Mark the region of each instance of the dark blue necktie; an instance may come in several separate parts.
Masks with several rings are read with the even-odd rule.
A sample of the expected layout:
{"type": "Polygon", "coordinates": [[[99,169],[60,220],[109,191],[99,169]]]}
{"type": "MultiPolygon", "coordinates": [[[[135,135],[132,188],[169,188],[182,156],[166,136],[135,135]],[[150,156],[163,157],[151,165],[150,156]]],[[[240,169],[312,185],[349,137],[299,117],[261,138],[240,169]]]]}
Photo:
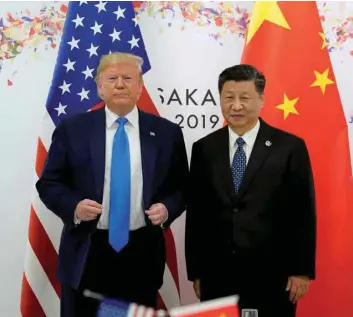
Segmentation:
{"type": "Polygon", "coordinates": [[[125,130],[125,126],[127,119],[122,117],[117,119],[119,125],[114,137],[113,142],[111,164],[110,198],[109,232],[109,241],[112,247],[118,252],[128,243],[129,237],[130,211],[130,186],[131,182],[130,175],[130,154],[128,137],[125,130]]]}
{"type": "Polygon", "coordinates": [[[236,141],[236,142],[238,146],[233,158],[232,165],[232,175],[235,192],[238,193],[243,177],[246,167],[246,156],[245,152],[243,148],[245,142],[240,136],[236,141]]]}

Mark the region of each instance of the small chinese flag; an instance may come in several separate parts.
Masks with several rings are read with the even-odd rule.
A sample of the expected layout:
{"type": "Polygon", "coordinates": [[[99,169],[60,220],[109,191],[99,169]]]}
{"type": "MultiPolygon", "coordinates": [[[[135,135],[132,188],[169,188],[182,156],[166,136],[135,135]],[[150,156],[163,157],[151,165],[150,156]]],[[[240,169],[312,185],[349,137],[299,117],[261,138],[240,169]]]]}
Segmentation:
{"type": "Polygon", "coordinates": [[[309,291],[303,299],[299,300],[298,317],[338,317],[353,317],[353,233],[352,176],[347,123],[345,119],[338,89],[317,8],[316,2],[267,2],[259,1],[255,2],[242,59],[243,63],[251,64],[263,71],[268,80],[265,95],[265,103],[261,115],[264,120],[277,127],[293,133],[303,138],[308,147],[314,174],[317,208],[317,251],[316,280],[310,286],[309,291]]]}
{"type": "Polygon", "coordinates": [[[234,317],[239,317],[239,309],[237,304],[238,302],[238,296],[231,296],[222,298],[203,302],[195,304],[178,307],[174,308],[169,311],[169,316],[172,317],[234,317]]]}

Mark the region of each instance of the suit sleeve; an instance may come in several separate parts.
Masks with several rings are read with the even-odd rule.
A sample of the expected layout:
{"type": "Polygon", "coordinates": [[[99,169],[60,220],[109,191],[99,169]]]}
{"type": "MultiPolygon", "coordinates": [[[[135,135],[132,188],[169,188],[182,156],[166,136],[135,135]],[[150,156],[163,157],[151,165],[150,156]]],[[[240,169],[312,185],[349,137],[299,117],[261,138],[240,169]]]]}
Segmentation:
{"type": "Polygon", "coordinates": [[[204,218],[203,213],[206,207],[204,203],[206,200],[205,195],[206,191],[204,190],[206,185],[204,177],[205,173],[203,159],[200,144],[198,143],[193,143],[190,168],[190,173],[188,189],[185,234],[185,255],[188,280],[193,281],[201,277],[202,258],[205,238],[202,231],[204,227],[202,223],[204,218]]]}
{"type": "Polygon", "coordinates": [[[186,189],[188,177],[189,169],[188,161],[186,151],[185,143],[183,135],[181,128],[178,125],[175,130],[174,143],[173,147],[172,160],[168,174],[168,182],[165,186],[164,190],[168,191],[168,195],[163,199],[160,202],[164,204],[168,211],[168,217],[167,221],[162,225],[166,228],[185,211],[186,207],[186,189]]]}
{"type": "Polygon", "coordinates": [[[315,193],[313,177],[309,154],[306,146],[303,140],[300,140],[292,153],[290,160],[290,183],[291,189],[290,193],[292,210],[289,225],[290,230],[286,233],[290,236],[289,255],[289,276],[298,276],[300,275],[307,276],[311,279],[315,279],[316,247],[316,214],[315,193]]]}
{"type": "Polygon", "coordinates": [[[36,187],[40,198],[47,208],[56,214],[67,225],[74,225],[73,221],[75,208],[81,199],[70,187],[71,181],[71,173],[68,161],[67,148],[67,137],[64,123],[60,122],[54,132],[52,138],[52,142],[46,158],[42,173],[36,184],[36,187]]]}

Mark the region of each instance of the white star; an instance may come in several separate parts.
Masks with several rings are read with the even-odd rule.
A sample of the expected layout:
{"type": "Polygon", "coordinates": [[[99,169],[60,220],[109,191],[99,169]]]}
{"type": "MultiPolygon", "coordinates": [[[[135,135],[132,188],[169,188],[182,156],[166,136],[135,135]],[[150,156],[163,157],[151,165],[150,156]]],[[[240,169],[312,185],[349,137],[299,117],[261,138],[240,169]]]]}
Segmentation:
{"type": "Polygon", "coordinates": [[[80,7],[82,4],[87,4],[87,1],[80,1],[80,5],[79,3],[80,7]]]}
{"type": "Polygon", "coordinates": [[[131,44],[131,48],[132,50],[135,46],[138,47],[139,47],[138,42],[140,39],[141,38],[135,38],[134,35],[133,35],[131,40],[127,42],[131,44]]]}
{"type": "Polygon", "coordinates": [[[82,86],[82,91],[79,93],[77,94],[81,97],[81,101],[84,101],[82,100],[87,99],[88,101],[89,97],[88,99],[88,93],[91,91],[87,90],[87,92],[82,86]]]}
{"type": "Polygon", "coordinates": [[[62,65],[66,67],[66,73],[70,70],[71,70],[75,71],[74,67],[74,63],[75,65],[76,61],[71,62],[69,58],[66,64],[64,64],[62,65]]]}
{"type": "Polygon", "coordinates": [[[65,107],[66,109],[67,105],[62,105],[59,101],[59,106],[56,108],[53,109],[57,110],[58,114],[59,117],[60,115],[61,114],[66,114],[65,107]]]}
{"type": "Polygon", "coordinates": [[[87,66],[86,65],[86,70],[81,72],[85,75],[85,79],[87,79],[89,77],[93,78],[93,74],[91,73],[95,70],[93,68],[91,69],[87,66]]]}
{"type": "Polygon", "coordinates": [[[135,22],[135,28],[138,24],[138,20],[136,15],[135,17],[131,20],[135,22]]]}
{"type": "Polygon", "coordinates": [[[117,19],[118,21],[120,17],[123,18],[125,18],[124,13],[126,9],[125,8],[123,9],[120,8],[120,6],[118,6],[118,10],[114,12],[113,13],[117,15],[117,19]]]}
{"type": "Polygon", "coordinates": [[[76,40],[73,36],[72,39],[70,42],[66,42],[71,46],[71,50],[73,50],[75,48],[79,49],[78,42],[79,44],[80,39],[76,40]]]}
{"type": "Polygon", "coordinates": [[[77,13],[76,19],[74,19],[71,21],[75,23],[75,29],[79,26],[80,26],[84,27],[83,23],[83,19],[86,17],[80,17],[77,13]]]}
{"type": "Polygon", "coordinates": [[[99,47],[100,46],[96,46],[96,48],[91,42],[91,47],[88,49],[85,50],[88,51],[90,54],[89,58],[90,57],[92,57],[92,55],[97,55],[98,57],[97,50],[99,47]]]}
{"type": "Polygon", "coordinates": [[[94,5],[98,8],[98,13],[103,10],[104,11],[106,11],[105,6],[107,3],[108,2],[105,2],[99,1],[99,4],[94,5]]]}
{"type": "Polygon", "coordinates": [[[89,27],[94,31],[94,35],[97,33],[102,33],[101,30],[101,26],[102,28],[103,24],[98,25],[96,21],[95,20],[95,25],[93,27],[89,27]]]}
{"type": "Polygon", "coordinates": [[[62,95],[66,92],[72,93],[71,92],[69,88],[71,85],[71,83],[69,84],[65,82],[65,81],[64,79],[62,86],[59,86],[59,87],[62,91],[62,95]]]}
{"type": "Polygon", "coordinates": [[[114,40],[119,40],[120,42],[120,37],[121,31],[116,31],[116,30],[114,27],[113,33],[112,33],[108,35],[112,37],[112,42],[116,41],[114,40]]]}

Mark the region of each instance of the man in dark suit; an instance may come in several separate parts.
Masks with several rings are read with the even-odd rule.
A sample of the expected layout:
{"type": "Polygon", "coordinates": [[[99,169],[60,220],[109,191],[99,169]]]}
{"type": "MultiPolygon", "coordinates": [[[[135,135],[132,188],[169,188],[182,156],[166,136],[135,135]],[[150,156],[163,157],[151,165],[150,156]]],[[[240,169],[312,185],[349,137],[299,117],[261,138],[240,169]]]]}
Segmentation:
{"type": "Polygon", "coordinates": [[[219,88],[222,113],[228,125],[199,140],[193,145],[190,170],[191,177],[186,216],[186,232],[185,243],[188,278],[193,281],[196,294],[202,301],[235,294],[240,296],[240,309],[257,309],[259,317],[295,317],[296,306],[295,302],[307,292],[310,280],[315,278],[316,217],[313,179],[310,161],[306,145],[301,138],[268,125],[259,116],[263,102],[265,85],[265,78],[263,74],[250,65],[238,65],[225,69],[219,76],[219,88]]]}
{"type": "Polygon", "coordinates": [[[157,293],[162,284],[165,264],[165,246],[163,229],[169,226],[186,208],[185,187],[188,175],[188,163],[182,131],[179,126],[164,119],[141,111],[135,106],[143,87],[141,67],[143,60],[133,54],[113,53],[103,57],[98,67],[96,79],[99,95],[105,102],[105,107],[99,110],[73,116],[61,121],[54,132],[51,145],[43,172],[37,184],[39,194],[46,207],[62,219],[64,224],[59,253],[58,279],[62,284],[61,317],[93,317],[98,303],[93,299],[84,296],[83,292],[87,289],[101,294],[152,307],[156,305],[157,293]]]}

